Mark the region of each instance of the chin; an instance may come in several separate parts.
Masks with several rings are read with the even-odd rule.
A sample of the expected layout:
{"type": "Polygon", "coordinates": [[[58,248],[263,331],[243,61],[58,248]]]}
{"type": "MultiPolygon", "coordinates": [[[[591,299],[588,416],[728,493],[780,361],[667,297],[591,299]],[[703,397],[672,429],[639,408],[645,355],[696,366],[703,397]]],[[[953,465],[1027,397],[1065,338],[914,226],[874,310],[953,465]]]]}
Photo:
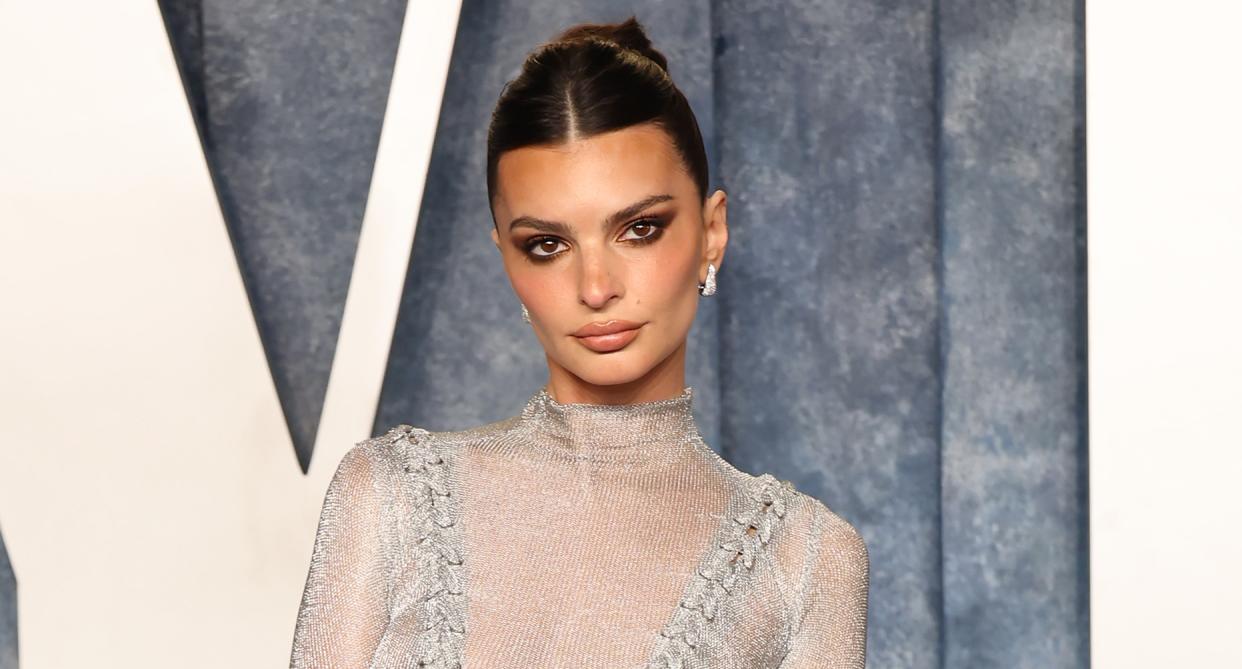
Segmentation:
{"type": "Polygon", "coordinates": [[[626,384],[642,378],[655,366],[642,355],[628,355],[625,351],[606,355],[595,355],[593,360],[575,360],[574,364],[564,366],[567,370],[585,382],[597,386],[612,386],[626,384]]]}

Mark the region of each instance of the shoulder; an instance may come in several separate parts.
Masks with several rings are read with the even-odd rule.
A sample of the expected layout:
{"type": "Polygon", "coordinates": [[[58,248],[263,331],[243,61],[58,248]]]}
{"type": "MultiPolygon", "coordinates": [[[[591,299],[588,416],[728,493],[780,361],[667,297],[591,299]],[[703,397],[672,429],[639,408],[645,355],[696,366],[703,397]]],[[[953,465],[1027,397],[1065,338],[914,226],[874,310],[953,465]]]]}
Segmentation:
{"type": "Polygon", "coordinates": [[[851,577],[849,581],[866,583],[868,576],[870,560],[866,542],[860,531],[856,527],[817,498],[805,493],[797,492],[798,504],[806,518],[807,556],[806,563],[809,571],[837,577],[851,577]]]}
{"type": "Polygon", "coordinates": [[[447,430],[439,431],[405,423],[392,426],[379,435],[357,442],[342,459],[341,468],[372,469],[378,473],[408,473],[411,468],[450,459],[465,446],[503,436],[516,422],[516,418],[510,418],[459,430],[447,430]]]}
{"type": "Polygon", "coordinates": [[[409,424],[401,424],[390,427],[381,434],[358,442],[343,456],[340,468],[371,469],[378,473],[386,472],[395,473],[407,469],[410,459],[420,454],[442,451],[447,443],[451,441],[444,438],[446,433],[433,431],[409,424]]]}
{"type": "Polygon", "coordinates": [[[724,469],[726,475],[747,491],[751,498],[775,513],[785,527],[786,533],[804,537],[806,550],[811,552],[810,559],[820,558],[822,554],[845,563],[852,568],[866,571],[869,561],[866,542],[856,527],[816,497],[798,489],[791,481],[780,479],[770,473],[753,474],[737,468],[713,452],[709,452],[724,469]]]}
{"type": "Polygon", "coordinates": [[[428,486],[409,486],[410,481],[421,481],[436,486],[446,478],[448,457],[445,451],[446,443],[439,433],[409,424],[400,424],[389,428],[379,435],[356,442],[340,459],[329,485],[329,497],[346,496],[356,500],[371,500],[377,503],[392,503],[411,489],[423,490],[428,486]]]}
{"type": "Polygon", "coordinates": [[[738,471],[742,481],[751,490],[752,495],[765,502],[772,499],[777,504],[774,508],[794,531],[805,535],[814,549],[828,548],[855,561],[860,559],[866,562],[867,550],[865,541],[856,527],[816,497],[799,489],[790,481],[780,479],[769,473],[754,475],[738,471]]]}
{"type": "Polygon", "coordinates": [[[741,484],[749,489],[751,497],[779,517],[786,540],[786,550],[801,553],[800,557],[789,557],[802,566],[804,582],[813,572],[826,570],[846,574],[860,575],[865,579],[869,569],[869,557],[867,545],[860,531],[852,524],[815,496],[800,490],[790,481],[779,479],[769,473],[754,475],[736,470],[741,484]]]}
{"type": "Polygon", "coordinates": [[[435,433],[412,425],[402,424],[389,428],[379,435],[356,442],[342,457],[337,466],[334,478],[348,480],[365,479],[376,480],[390,478],[404,470],[411,453],[433,447],[436,442],[435,433]]]}

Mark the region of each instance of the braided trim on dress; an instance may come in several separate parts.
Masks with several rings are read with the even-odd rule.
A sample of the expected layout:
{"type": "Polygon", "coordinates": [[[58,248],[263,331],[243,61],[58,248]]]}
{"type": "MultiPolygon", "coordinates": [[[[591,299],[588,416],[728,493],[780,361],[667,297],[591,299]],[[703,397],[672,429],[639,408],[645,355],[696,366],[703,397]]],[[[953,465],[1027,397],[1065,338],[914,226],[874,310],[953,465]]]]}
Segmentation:
{"type": "Polygon", "coordinates": [[[415,590],[419,595],[419,619],[424,627],[413,644],[418,667],[433,667],[437,669],[460,669],[465,635],[465,604],[463,558],[456,546],[457,516],[445,462],[441,454],[424,439],[431,433],[424,429],[403,424],[391,429],[386,438],[393,444],[408,445],[403,470],[411,477],[414,501],[413,522],[417,568],[415,590]]]}
{"type": "Polygon", "coordinates": [[[750,508],[733,518],[730,538],[717,546],[704,565],[697,570],[697,577],[687,590],[671,620],[659,633],[660,638],[655,660],[649,665],[652,669],[686,669],[700,647],[726,598],[735,592],[739,579],[751,570],[760,551],[766,547],[775,528],[785,516],[789,496],[795,491],[793,484],[766,473],[750,481],[749,494],[753,502],[750,508]]]}

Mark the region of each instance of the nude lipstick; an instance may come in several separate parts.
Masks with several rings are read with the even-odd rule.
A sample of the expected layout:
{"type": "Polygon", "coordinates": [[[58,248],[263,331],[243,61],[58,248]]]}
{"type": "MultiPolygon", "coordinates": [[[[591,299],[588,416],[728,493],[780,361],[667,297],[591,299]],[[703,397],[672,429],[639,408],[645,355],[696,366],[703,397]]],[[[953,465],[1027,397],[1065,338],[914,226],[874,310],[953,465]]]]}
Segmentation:
{"type": "Polygon", "coordinates": [[[604,322],[594,323],[583,326],[572,334],[586,347],[596,352],[603,353],[613,352],[622,349],[636,338],[643,324],[624,320],[612,320],[604,322]]]}

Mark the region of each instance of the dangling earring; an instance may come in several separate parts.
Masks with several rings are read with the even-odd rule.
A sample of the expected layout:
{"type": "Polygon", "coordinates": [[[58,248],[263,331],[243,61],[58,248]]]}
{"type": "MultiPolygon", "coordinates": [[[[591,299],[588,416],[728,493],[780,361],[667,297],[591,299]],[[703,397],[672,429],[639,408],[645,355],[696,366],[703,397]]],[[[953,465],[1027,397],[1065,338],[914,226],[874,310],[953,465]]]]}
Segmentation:
{"type": "Polygon", "coordinates": [[[715,280],[716,269],[713,264],[709,264],[705,282],[699,284],[698,288],[701,295],[706,296],[714,295],[716,291],[716,278],[715,280]]]}
{"type": "Polygon", "coordinates": [[[522,317],[525,322],[530,323],[530,315],[528,310],[524,303],[522,303],[521,308],[522,313],[522,317]]]}

